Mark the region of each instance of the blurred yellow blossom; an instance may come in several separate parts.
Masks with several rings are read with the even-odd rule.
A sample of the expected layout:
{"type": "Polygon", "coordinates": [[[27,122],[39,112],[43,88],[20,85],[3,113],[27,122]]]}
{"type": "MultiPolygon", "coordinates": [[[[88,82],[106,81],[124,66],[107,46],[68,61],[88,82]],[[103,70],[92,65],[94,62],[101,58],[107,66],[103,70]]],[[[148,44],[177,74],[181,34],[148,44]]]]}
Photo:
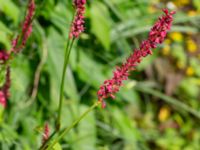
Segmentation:
{"type": "Polygon", "coordinates": [[[162,50],[162,54],[166,56],[169,55],[170,51],[170,46],[169,45],[165,45],[163,49],[162,50]]]}
{"type": "Polygon", "coordinates": [[[167,39],[163,42],[166,44],[171,44],[171,40],[169,39],[167,39]]]}
{"type": "Polygon", "coordinates": [[[197,51],[197,45],[192,39],[188,39],[190,40],[187,40],[186,45],[187,43],[187,50],[192,53],[197,51]]]}
{"type": "Polygon", "coordinates": [[[182,5],[186,5],[191,3],[191,1],[189,0],[176,0],[179,1],[182,5]]]}
{"type": "Polygon", "coordinates": [[[193,67],[189,66],[186,70],[186,75],[190,76],[194,75],[195,72],[194,71],[193,67]]]}
{"type": "Polygon", "coordinates": [[[177,68],[180,69],[184,69],[185,68],[185,64],[181,61],[178,61],[176,64],[177,68]]]}
{"type": "Polygon", "coordinates": [[[148,7],[148,12],[153,13],[154,13],[158,10],[153,6],[152,5],[148,7]]]}
{"type": "Polygon", "coordinates": [[[179,32],[173,32],[169,34],[170,38],[175,41],[177,42],[181,42],[183,39],[183,35],[179,32]]]}
{"type": "Polygon", "coordinates": [[[169,117],[170,115],[170,111],[168,107],[162,107],[159,112],[158,117],[159,121],[162,122],[166,121],[169,117]]]}
{"type": "Polygon", "coordinates": [[[184,6],[190,4],[192,2],[189,0],[175,0],[173,1],[176,6],[184,6]]]}
{"type": "Polygon", "coordinates": [[[196,16],[197,14],[197,12],[193,10],[189,10],[191,11],[188,11],[187,15],[188,13],[188,16],[196,16]]]}

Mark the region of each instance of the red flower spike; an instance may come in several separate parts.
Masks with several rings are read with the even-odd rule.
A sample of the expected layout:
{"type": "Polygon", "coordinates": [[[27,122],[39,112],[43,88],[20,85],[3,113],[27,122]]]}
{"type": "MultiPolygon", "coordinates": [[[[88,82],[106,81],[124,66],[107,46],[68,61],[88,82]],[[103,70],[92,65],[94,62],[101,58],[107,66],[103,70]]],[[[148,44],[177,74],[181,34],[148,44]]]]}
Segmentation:
{"type": "Polygon", "coordinates": [[[10,68],[8,67],[6,71],[6,79],[4,84],[2,88],[0,88],[0,104],[5,108],[6,107],[7,101],[10,96],[10,92],[9,91],[11,82],[10,77],[10,68]]]}
{"type": "Polygon", "coordinates": [[[86,0],[74,0],[74,2],[73,2],[76,8],[77,7],[83,5],[86,3],[86,0]]]}
{"type": "Polygon", "coordinates": [[[27,16],[26,14],[25,20],[23,26],[22,32],[23,36],[21,37],[23,37],[22,41],[22,45],[24,46],[26,42],[32,31],[32,20],[34,15],[35,9],[35,4],[34,0],[29,0],[28,11],[27,16]]]}
{"type": "Polygon", "coordinates": [[[15,51],[16,48],[19,40],[19,36],[16,37],[16,38],[12,40],[12,46],[11,51],[15,51]]]}
{"type": "Polygon", "coordinates": [[[44,127],[44,130],[42,142],[44,143],[48,140],[49,136],[49,130],[50,132],[49,125],[46,123],[44,127]]]}
{"type": "Polygon", "coordinates": [[[4,50],[0,50],[0,65],[2,62],[2,64],[6,62],[9,58],[9,54],[4,50]]]}
{"type": "Polygon", "coordinates": [[[23,26],[22,32],[25,34],[25,33],[29,27],[32,21],[32,19],[34,14],[35,8],[35,4],[34,0],[29,0],[28,8],[28,12],[25,18],[25,20],[23,26]]]}
{"type": "Polygon", "coordinates": [[[2,105],[5,109],[6,105],[6,98],[3,91],[1,89],[0,91],[0,105],[2,105]]]}
{"type": "Polygon", "coordinates": [[[105,101],[101,101],[101,106],[103,110],[106,106],[106,102],[105,101]]]}
{"type": "Polygon", "coordinates": [[[84,5],[86,4],[86,0],[74,0],[74,4],[76,11],[76,15],[74,20],[71,26],[71,30],[69,36],[71,38],[78,38],[80,35],[84,30],[84,23],[85,23],[84,19],[85,7],[84,5]]]}
{"type": "Polygon", "coordinates": [[[18,45],[19,40],[19,36],[15,39],[12,41],[12,47],[11,51],[15,53],[18,53],[25,45],[27,41],[27,40],[30,36],[32,32],[32,22],[35,10],[35,4],[34,0],[29,0],[28,9],[27,14],[24,21],[22,29],[22,35],[21,37],[22,43],[18,45]]]}
{"type": "MultiPolygon", "coordinates": [[[[32,31],[32,21],[35,9],[35,4],[34,0],[29,0],[29,2],[27,14],[25,18],[25,20],[23,24],[22,32],[21,36],[19,36],[12,40],[12,47],[10,51],[10,53],[8,53],[4,50],[0,50],[0,65],[5,63],[10,57],[11,53],[16,53],[20,52],[20,50],[24,47],[26,42],[30,35],[32,31]],[[21,42],[19,45],[19,39],[21,37],[22,44],[21,42]]],[[[4,87],[0,87],[0,104],[4,107],[6,107],[6,103],[8,99],[10,96],[10,91],[9,93],[10,85],[10,69],[8,66],[6,74],[6,80],[3,86],[4,87]]]]}
{"type": "Polygon", "coordinates": [[[166,36],[168,30],[170,30],[172,24],[173,18],[172,14],[175,14],[175,11],[170,12],[166,9],[163,9],[164,15],[161,16],[151,29],[151,30],[148,36],[148,39],[143,41],[141,44],[139,49],[135,49],[133,53],[127,58],[125,63],[124,63],[113,72],[113,76],[112,79],[106,80],[100,87],[100,88],[97,93],[98,97],[98,101],[102,103],[102,108],[105,108],[105,103],[104,99],[111,97],[111,98],[115,98],[115,95],[119,90],[122,85],[123,81],[128,79],[129,73],[130,71],[135,70],[137,65],[142,61],[142,58],[152,54],[152,48],[156,48],[158,44],[161,44],[166,36]]]}
{"type": "Polygon", "coordinates": [[[32,32],[32,25],[30,25],[25,33],[23,37],[22,44],[24,47],[25,45],[27,40],[30,36],[32,32]]]}

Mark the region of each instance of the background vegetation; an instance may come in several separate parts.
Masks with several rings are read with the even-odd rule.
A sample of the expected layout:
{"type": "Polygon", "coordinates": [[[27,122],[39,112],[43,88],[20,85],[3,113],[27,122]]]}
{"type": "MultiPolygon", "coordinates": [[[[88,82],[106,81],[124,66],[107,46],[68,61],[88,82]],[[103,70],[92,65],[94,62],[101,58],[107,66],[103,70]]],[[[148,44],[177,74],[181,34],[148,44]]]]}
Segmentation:
{"type": "MultiPolygon", "coordinates": [[[[85,32],[75,44],[71,54],[65,85],[65,98],[62,119],[62,125],[66,127],[94,102],[97,98],[96,93],[101,83],[106,79],[110,77],[115,66],[120,63],[131,53],[133,48],[137,48],[142,39],[146,38],[149,30],[154,22],[161,13],[161,9],[165,7],[176,10],[175,21],[165,43],[155,50],[153,55],[145,59],[138,69],[132,73],[131,77],[118,94],[115,100],[108,100],[106,109],[97,109],[91,113],[83,120],[57,145],[58,149],[61,145],[63,150],[150,150],[200,150],[200,144],[200,45],[200,26],[200,0],[92,0],[88,0],[87,5],[85,32]]],[[[0,150],[32,150],[40,147],[45,121],[50,125],[50,131],[54,131],[54,124],[58,102],[58,97],[63,61],[64,49],[73,11],[72,0],[36,0],[37,8],[34,23],[33,33],[22,53],[11,61],[11,72],[12,78],[11,97],[5,110],[1,109],[0,124],[0,150]],[[33,88],[38,84],[38,88],[33,88]]],[[[10,49],[11,40],[19,31],[26,11],[27,1],[23,0],[0,0],[0,49],[10,49]]],[[[0,65],[0,86],[4,81],[5,69],[0,65]]]]}

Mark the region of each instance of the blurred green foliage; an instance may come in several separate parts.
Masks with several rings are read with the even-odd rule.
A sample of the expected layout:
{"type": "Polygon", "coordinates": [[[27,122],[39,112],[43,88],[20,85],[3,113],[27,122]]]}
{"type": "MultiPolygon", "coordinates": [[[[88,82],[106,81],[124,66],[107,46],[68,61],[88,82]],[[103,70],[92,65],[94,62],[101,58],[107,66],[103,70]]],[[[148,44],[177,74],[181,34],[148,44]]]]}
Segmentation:
{"type": "MultiPolygon", "coordinates": [[[[82,121],[57,145],[55,149],[72,150],[145,150],[200,150],[200,129],[199,125],[200,115],[200,43],[199,39],[200,7],[199,0],[125,0],[87,0],[86,24],[85,31],[73,48],[71,55],[65,83],[65,99],[62,117],[62,126],[68,126],[97,99],[96,92],[100,84],[106,79],[110,77],[115,66],[119,64],[131,53],[133,48],[137,48],[142,39],[146,38],[153,23],[161,13],[161,8],[168,7],[177,10],[174,23],[165,43],[155,50],[153,55],[143,61],[137,71],[133,72],[130,79],[121,90],[114,101],[108,100],[106,109],[97,109],[91,113],[82,121]]],[[[73,11],[72,0],[36,0],[37,8],[33,33],[22,53],[11,60],[11,72],[12,78],[11,95],[6,110],[0,109],[0,150],[31,150],[36,149],[40,146],[45,122],[49,122],[51,132],[55,129],[54,124],[58,103],[58,97],[63,61],[63,56],[73,11]],[[34,89],[34,82],[39,81],[38,89],[34,89]],[[34,90],[37,91],[36,97],[32,96],[34,90]],[[36,78],[38,71],[40,76],[36,78]]],[[[20,31],[21,25],[27,6],[27,1],[21,0],[0,0],[0,49],[9,49],[12,38],[20,31]]],[[[4,83],[5,69],[0,65],[0,85],[4,83]]]]}

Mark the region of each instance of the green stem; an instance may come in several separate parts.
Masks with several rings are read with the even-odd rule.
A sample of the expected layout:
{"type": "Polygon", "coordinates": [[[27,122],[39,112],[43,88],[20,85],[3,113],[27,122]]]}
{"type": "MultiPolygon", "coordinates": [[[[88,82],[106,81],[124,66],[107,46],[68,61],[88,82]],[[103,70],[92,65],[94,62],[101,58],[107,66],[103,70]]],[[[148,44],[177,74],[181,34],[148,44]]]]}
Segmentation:
{"type": "MultiPolygon", "coordinates": [[[[67,67],[69,60],[70,53],[74,42],[75,38],[72,39],[72,41],[70,39],[69,37],[70,33],[70,29],[69,31],[67,43],[67,46],[65,50],[65,55],[63,69],[61,82],[60,89],[59,101],[58,116],[56,122],[56,130],[59,131],[60,129],[61,113],[62,109],[63,97],[64,88],[65,76],[67,67]],[[71,42],[71,43],[70,44],[70,40],[71,42]]],[[[72,21],[70,22],[73,22],[75,14],[77,13],[75,11],[72,18],[72,21]]]]}
{"type": "MultiPolygon", "coordinates": [[[[65,78],[66,71],[69,60],[69,58],[73,44],[75,39],[73,37],[72,42],[69,37],[68,36],[67,45],[65,51],[64,63],[63,67],[62,76],[60,88],[59,102],[58,115],[56,122],[56,129],[51,135],[48,139],[40,148],[40,150],[45,150],[47,146],[51,140],[56,134],[60,129],[60,124],[62,107],[63,99],[64,86],[65,78]],[[71,43],[69,42],[71,41],[71,43]]],[[[73,17],[74,19],[74,14],[73,17]]],[[[73,19],[72,20],[73,22],[73,19]]]]}
{"type": "Polygon", "coordinates": [[[47,142],[46,140],[44,144],[43,142],[43,145],[38,149],[40,150],[44,150],[48,147],[47,146],[53,137],[55,136],[56,132],[57,131],[54,131],[47,140],[47,142]]]}
{"type": "Polygon", "coordinates": [[[89,110],[87,110],[76,120],[68,127],[67,127],[62,131],[60,135],[56,137],[54,141],[45,149],[48,150],[49,150],[60,140],[75,126],[90,112],[101,103],[98,101],[96,102],[89,108],[87,109],[89,110]]]}
{"type": "Polygon", "coordinates": [[[67,67],[69,60],[69,58],[71,51],[74,41],[74,37],[71,42],[70,44],[70,38],[68,41],[67,46],[65,51],[65,55],[63,68],[62,75],[60,90],[59,103],[58,113],[58,117],[56,123],[56,130],[59,131],[60,129],[61,113],[62,111],[63,97],[64,88],[65,78],[67,67]]]}

